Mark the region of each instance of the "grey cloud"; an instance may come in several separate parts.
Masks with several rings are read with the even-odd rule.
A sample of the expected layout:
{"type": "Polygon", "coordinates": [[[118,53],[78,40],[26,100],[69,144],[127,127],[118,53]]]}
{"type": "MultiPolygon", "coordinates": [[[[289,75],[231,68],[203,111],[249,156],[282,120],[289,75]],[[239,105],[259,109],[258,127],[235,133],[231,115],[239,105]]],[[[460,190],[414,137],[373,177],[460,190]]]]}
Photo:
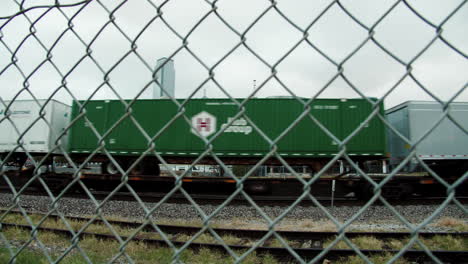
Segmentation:
{"type": "MultiPolygon", "coordinates": [[[[128,1],[114,13],[115,23],[129,36],[130,42],[112,25],[108,26],[90,46],[93,57],[105,73],[112,69],[109,75],[110,83],[123,98],[133,98],[152,80],[152,71],[143,64],[154,67],[158,58],[173,55],[184,43],[158,19],[151,23],[135,43],[139,58],[133,53],[113,68],[131,48],[131,43],[158,12],[146,1],[128,1]]],[[[109,13],[102,8],[97,1],[93,1],[75,16],[72,27],[86,45],[81,44],[71,32],[67,32],[52,52],[52,60],[63,75],[74,69],[66,79],[67,86],[77,99],[86,99],[104,83],[104,76],[92,60],[87,58],[74,68],[84,55],[90,42],[109,19],[109,13]]],[[[400,64],[370,41],[342,65],[346,76],[364,95],[380,97],[406,73],[406,67],[400,64]]],[[[449,99],[466,84],[467,60],[439,40],[413,63],[413,74],[427,87],[443,100],[449,99]]],[[[313,97],[338,72],[336,67],[304,41],[276,67],[277,77],[298,96],[313,97]]],[[[375,39],[405,63],[414,58],[435,35],[435,30],[413,14],[404,4],[400,3],[394,11],[375,28],[375,39]]],[[[335,4],[308,32],[308,40],[338,64],[368,37],[368,32],[357,24],[335,4]]],[[[274,10],[270,10],[246,35],[246,44],[271,65],[276,63],[304,36],[274,10]]],[[[215,80],[234,97],[244,97],[253,92],[253,79],[259,87],[271,74],[271,70],[242,45],[214,68],[215,80]]],[[[192,32],[188,39],[188,47],[209,69],[240,42],[240,38],[223,24],[213,13],[192,32]]],[[[163,18],[184,38],[195,24],[212,8],[205,1],[170,1],[162,8],[163,18]]],[[[187,97],[208,78],[209,74],[187,50],[181,49],[174,57],[176,72],[176,97],[187,97]]],[[[216,4],[218,13],[233,27],[241,33],[271,4],[267,1],[221,1],[216,4]]],[[[331,1],[279,1],[277,7],[292,21],[302,28],[310,24],[331,1]]],[[[392,6],[392,2],[378,3],[371,1],[343,1],[343,6],[366,26],[370,27],[392,6]]],[[[38,98],[47,98],[61,85],[62,79],[51,64],[47,63],[28,80],[32,91],[38,98]]],[[[44,16],[36,26],[36,36],[49,48],[68,26],[66,20],[57,9],[44,16]]],[[[444,27],[443,36],[458,49],[466,54],[468,39],[466,27],[468,8],[464,6],[444,27]]],[[[30,24],[20,15],[8,22],[4,19],[0,20],[1,40],[14,50],[29,32],[30,24]]],[[[46,58],[46,53],[33,38],[29,38],[17,54],[18,64],[27,76],[46,58]]],[[[414,3],[414,8],[433,23],[438,24],[458,5],[460,1],[447,3],[435,2],[414,3]]],[[[412,80],[407,79],[388,97],[387,105],[393,105],[409,99],[431,99],[412,80]]],[[[11,99],[23,86],[24,81],[13,66],[0,74],[0,85],[9,89],[2,89],[0,95],[4,100],[11,99]]],[[[359,96],[339,77],[320,97],[354,97],[359,96]]],[[[256,96],[289,95],[275,79],[266,83],[256,96]]],[[[226,97],[210,80],[195,97],[202,97],[204,89],[211,97],[226,97]]],[[[11,54],[0,43],[0,71],[11,62],[11,54]]],[[[95,95],[94,99],[117,98],[105,84],[95,95]]],[[[6,16],[18,10],[9,2],[0,4],[1,15],[6,16]]],[[[71,104],[71,97],[62,89],[54,98],[71,104]]],[[[112,12],[122,1],[100,1],[112,12]]],[[[80,7],[61,8],[70,17],[74,16],[80,7]]],[[[39,9],[27,14],[35,19],[46,10],[39,9]]],[[[463,92],[456,100],[468,102],[468,92],[463,92]]],[[[142,94],[140,98],[150,98],[152,86],[142,94]]],[[[30,1],[26,5],[36,5],[30,1]]],[[[163,1],[155,1],[156,6],[163,1]]]]}

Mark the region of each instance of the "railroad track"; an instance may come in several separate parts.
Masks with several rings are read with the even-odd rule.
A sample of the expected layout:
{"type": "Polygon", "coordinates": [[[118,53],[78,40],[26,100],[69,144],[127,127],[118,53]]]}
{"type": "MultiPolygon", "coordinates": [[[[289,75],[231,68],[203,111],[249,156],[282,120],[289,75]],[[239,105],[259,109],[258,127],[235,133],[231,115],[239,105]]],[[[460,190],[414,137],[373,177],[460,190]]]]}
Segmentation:
{"type": "MultiPolygon", "coordinates": [[[[297,200],[303,191],[303,185],[294,179],[286,178],[252,178],[244,183],[244,189],[257,204],[267,206],[289,205],[297,200]]],[[[348,184],[367,190],[357,176],[336,181],[341,185],[332,196],[331,190],[332,184],[331,178],[323,178],[311,187],[311,194],[325,206],[363,206],[373,194],[359,195],[359,189],[350,190],[348,184]]],[[[227,199],[237,188],[234,180],[223,177],[187,177],[182,180],[184,190],[190,194],[193,200],[200,204],[219,204],[227,199]]],[[[420,183],[424,178],[400,175],[397,184],[390,182],[387,191],[382,190],[382,194],[392,205],[423,205],[440,204],[445,198],[446,190],[429,185],[431,191],[415,192],[403,196],[398,190],[404,189],[400,184],[406,185],[420,183]],[[430,195],[435,197],[424,197],[430,195]]],[[[140,176],[129,176],[128,183],[138,194],[144,202],[159,202],[174,186],[174,179],[170,177],[148,177],[140,174],[140,176]]],[[[89,174],[85,173],[80,176],[83,182],[97,199],[107,198],[108,194],[121,183],[121,176],[102,174],[89,174]]],[[[52,193],[59,194],[72,178],[70,174],[63,174],[45,173],[42,177],[52,193]]],[[[10,171],[7,175],[15,186],[23,186],[29,179],[30,175],[26,172],[10,171]]],[[[36,195],[46,195],[47,193],[39,182],[33,182],[23,194],[36,195]]],[[[76,184],[67,192],[66,197],[79,198],[88,198],[84,191],[76,184]]],[[[111,200],[133,201],[134,197],[124,188],[112,196],[111,200]]],[[[187,203],[188,201],[180,192],[176,192],[165,202],[172,203],[187,203]]],[[[468,194],[461,185],[457,190],[459,202],[466,203],[468,194]]],[[[243,195],[238,195],[232,199],[231,204],[249,204],[243,195]]],[[[307,197],[301,201],[301,206],[316,205],[307,197]]],[[[0,188],[0,192],[11,193],[8,187],[0,188]]],[[[423,182],[432,182],[435,180],[429,178],[423,182]]]]}
{"type": "MultiPolygon", "coordinates": [[[[333,260],[356,255],[354,249],[338,249],[332,248],[324,253],[325,241],[338,237],[342,234],[335,232],[286,231],[275,231],[275,233],[288,241],[294,241],[290,248],[300,257],[307,260],[315,258],[333,260]]],[[[281,261],[290,261],[294,260],[289,250],[282,246],[271,246],[271,240],[276,238],[267,230],[228,229],[224,228],[211,228],[220,236],[235,236],[243,240],[255,241],[261,239],[266,240],[254,250],[259,255],[269,254],[281,261]]],[[[151,234],[158,235],[151,225],[147,223],[123,221],[107,220],[110,225],[137,230],[141,228],[140,232],[145,234],[136,236],[130,240],[142,242],[159,247],[167,247],[167,242],[162,239],[150,238],[151,234]]],[[[402,240],[410,238],[412,234],[408,232],[346,232],[345,236],[351,240],[355,238],[370,237],[380,240],[386,240],[393,239],[402,240]]],[[[468,251],[431,250],[432,254],[444,263],[468,263],[462,260],[468,260],[468,251]]],[[[193,236],[203,228],[194,226],[162,225],[158,224],[158,229],[174,238],[181,235],[193,236]]],[[[409,261],[420,263],[432,260],[424,250],[410,249],[403,253],[402,257],[409,261]]],[[[418,238],[430,239],[435,237],[448,236],[468,240],[468,232],[418,232],[418,238]]],[[[203,248],[225,252],[225,247],[219,243],[203,243],[193,242],[187,247],[196,250],[203,248]]],[[[360,248],[361,253],[367,256],[390,253],[397,254],[400,250],[391,248],[379,249],[370,249],[360,248]]],[[[46,227],[38,227],[37,231],[51,232],[65,236],[74,237],[70,230],[46,227]]],[[[80,237],[85,236],[91,236],[102,239],[116,240],[115,236],[111,234],[84,231],[80,233],[80,237]]],[[[104,224],[103,220],[97,219],[93,220],[85,217],[76,217],[66,216],[66,220],[86,223],[90,221],[94,224],[104,224]]],[[[1,222],[2,228],[11,227],[25,229],[33,229],[30,225],[6,222],[1,222]]],[[[232,250],[249,250],[253,243],[249,245],[237,244],[227,244],[232,250]]],[[[184,246],[186,241],[171,240],[172,244],[179,247],[184,246]]],[[[61,217],[56,215],[48,215],[47,219],[57,220],[61,217]]],[[[1,210],[1,214],[20,214],[20,212],[9,212],[1,210]]],[[[30,215],[45,215],[32,212],[26,212],[30,215]]],[[[123,240],[131,239],[127,236],[120,236],[123,240]]]]}
{"type": "MultiPolygon", "coordinates": [[[[296,201],[299,196],[279,196],[257,195],[249,195],[259,206],[287,206],[296,201]]],[[[323,206],[361,206],[365,205],[367,201],[359,200],[353,197],[332,197],[314,196],[323,206]]],[[[386,199],[393,205],[432,205],[442,203],[447,197],[407,197],[409,198],[399,200],[391,199],[386,199]]],[[[191,198],[199,204],[202,205],[208,204],[217,205],[229,198],[229,194],[198,194],[190,193],[191,198]]],[[[158,202],[165,197],[167,193],[151,192],[142,192],[138,194],[141,200],[145,202],[158,202]]],[[[120,201],[135,201],[133,194],[126,192],[117,192],[111,198],[111,200],[120,201]]],[[[184,204],[189,202],[185,196],[179,193],[175,193],[166,201],[167,203],[184,204]]],[[[232,199],[230,205],[249,205],[250,203],[242,195],[238,195],[232,199]]],[[[47,192],[31,188],[22,193],[25,195],[40,196],[48,196],[47,192]]],[[[106,199],[110,192],[104,191],[91,191],[94,197],[99,200],[106,199]]],[[[63,197],[82,199],[90,199],[85,193],[68,193],[63,197]]],[[[304,198],[300,203],[301,206],[316,206],[309,198],[304,198]]],[[[468,203],[468,197],[462,196],[457,197],[457,200],[464,204],[468,203]]],[[[0,187],[0,193],[11,193],[10,187],[0,187]]],[[[381,203],[377,201],[373,204],[377,205],[381,203]]]]}

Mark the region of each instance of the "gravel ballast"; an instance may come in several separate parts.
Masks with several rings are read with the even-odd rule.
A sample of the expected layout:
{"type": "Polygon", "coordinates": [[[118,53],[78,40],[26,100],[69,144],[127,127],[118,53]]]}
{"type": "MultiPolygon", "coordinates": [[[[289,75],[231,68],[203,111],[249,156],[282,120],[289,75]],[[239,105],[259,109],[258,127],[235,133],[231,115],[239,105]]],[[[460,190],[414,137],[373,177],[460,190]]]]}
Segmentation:
{"type": "MultiPolygon", "coordinates": [[[[370,228],[399,229],[405,226],[390,209],[382,205],[369,206],[352,224],[366,229],[370,228]]],[[[192,204],[170,204],[166,203],[159,206],[151,216],[156,219],[171,219],[181,221],[202,221],[200,215],[192,204]]],[[[119,217],[129,219],[142,220],[145,216],[145,212],[137,201],[114,201],[110,200],[100,207],[101,214],[105,216],[119,217]]],[[[221,222],[235,221],[256,222],[265,224],[266,222],[259,212],[252,206],[245,205],[225,206],[212,219],[221,222]]],[[[57,204],[58,210],[65,215],[82,216],[96,215],[97,207],[90,199],[61,198],[57,204]]],[[[430,217],[441,205],[398,205],[393,208],[408,221],[414,224],[420,223],[430,217]]],[[[291,223],[295,221],[318,222],[330,221],[320,208],[309,206],[296,206],[289,211],[283,220],[291,223]]],[[[51,209],[51,201],[50,197],[22,195],[19,200],[19,205],[26,210],[45,213],[51,209]]],[[[325,207],[338,221],[345,222],[354,216],[362,207],[358,206],[341,206],[332,208],[325,207]]],[[[466,219],[466,215],[460,207],[450,204],[441,211],[431,222],[447,217],[459,219],[466,219]]],[[[264,214],[273,219],[279,216],[287,210],[287,206],[260,206],[264,214]]],[[[12,194],[0,194],[0,207],[7,208],[13,204],[12,194]]],[[[215,205],[198,205],[205,215],[209,215],[219,208],[215,205]]],[[[152,209],[157,203],[144,203],[148,209],[152,209]]],[[[19,209],[16,205],[14,209],[19,209]]]]}

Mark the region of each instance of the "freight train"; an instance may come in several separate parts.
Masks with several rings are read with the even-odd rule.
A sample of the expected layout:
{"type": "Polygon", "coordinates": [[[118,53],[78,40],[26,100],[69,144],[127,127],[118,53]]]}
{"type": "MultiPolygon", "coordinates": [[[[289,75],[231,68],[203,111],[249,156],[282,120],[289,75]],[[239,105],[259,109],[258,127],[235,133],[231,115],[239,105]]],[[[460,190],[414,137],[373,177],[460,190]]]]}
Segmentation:
{"type": "Polygon", "coordinates": [[[54,159],[65,154],[77,164],[84,162],[100,162],[104,174],[118,174],[126,170],[132,175],[160,176],[161,159],[170,164],[218,164],[219,159],[225,164],[252,165],[260,162],[265,165],[282,165],[284,161],[292,165],[307,165],[312,172],[318,171],[338,154],[343,161],[343,152],[349,159],[363,165],[377,161],[395,167],[408,158],[401,171],[414,171],[419,163],[418,159],[423,160],[437,173],[448,172],[460,176],[468,170],[468,103],[452,103],[450,107],[450,118],[438,123],[443,111],[438,103],[410,101],[384,112],[383,103],[375,104],[378,100],[374,98],[346,99],[316,99],[308,106],[295,99],[285,98],[253,98],[240,105],[228,99],[204,99],[178,100],[178,104],[169,99],[126,101],[125,105],[119,100],[76,101],[71,108],[54,100],[6,102],[7,107],[0,108],[0,153],[3,167],[10,163],[21,167],[27,158],[42,160],[41,164],[52,164],[54,159]],[[385,122],[389,123],[402,135],[410,140],[406,142],[393,130],[386,127],[385,122]],[[423,136],[422,142],[413,147],[410,143],[418,141],[423,136]],[[381,120],[386,115],[387,120],[381,120]]]}

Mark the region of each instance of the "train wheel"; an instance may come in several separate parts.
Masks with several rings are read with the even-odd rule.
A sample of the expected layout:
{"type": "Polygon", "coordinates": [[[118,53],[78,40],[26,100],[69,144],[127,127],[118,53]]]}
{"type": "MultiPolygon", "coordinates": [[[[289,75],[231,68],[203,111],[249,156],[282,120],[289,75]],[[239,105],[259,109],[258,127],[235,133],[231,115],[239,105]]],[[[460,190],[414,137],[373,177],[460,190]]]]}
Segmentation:
{"type": "MultiPolygon", "coordinates": [[[[129,172],[130,175],[139,175],[146,174],[144,166],[144,161],[141,161],[133,167],[129,172]]],[[[128,167],[133,166],[133,165],[136,161],[136,159],[133,160],[132,160],[128,163],[128,167]]]]}
{"type": "Polygon", "coordinates": [[[160,167],[156,160],[150,160],[148,161],[144,161],[144,174],[149,175],[160,176],[160,167]]]}
{"type": "Polygon", "coordinates": [[[119,171],[117,167],[113,162],[109,161],[106,161],[101,164],[101,171],[102,173],[114,175],[119,174],[119,171]]]}
{"type": "Polygon", "coordinates": [[[400,188],[400,194],[398,198],[401,199],[406,199],[412,196],[414,190],[413,186],[409,183],[403,183],[399,186],[400,188]]]}
{"type": "Polygon", "coordinates": [[[249,194],[267,194],[271,193],[271,186],[270,186],[267,184],[258,182],[256,183],[247,183],[244,188],[249,194]]]}
{"type": "Polygon", "coordinates": [[[374,190],[373,185],[367,182],[365,183],[361,183],[356,185],[356,187],[354,191],[355,192],[355,196],[358,200],[365,201],[366,201],[373,197],[374,193],[374,190]]]}
{"type": "Polygon", "coordinates": [[[20,168],[21,168],[26,165],[28,158],[26,154],[21,154],[16,157],[13,158],[13,161],[11,161],[11,164],[20,168]]]}

